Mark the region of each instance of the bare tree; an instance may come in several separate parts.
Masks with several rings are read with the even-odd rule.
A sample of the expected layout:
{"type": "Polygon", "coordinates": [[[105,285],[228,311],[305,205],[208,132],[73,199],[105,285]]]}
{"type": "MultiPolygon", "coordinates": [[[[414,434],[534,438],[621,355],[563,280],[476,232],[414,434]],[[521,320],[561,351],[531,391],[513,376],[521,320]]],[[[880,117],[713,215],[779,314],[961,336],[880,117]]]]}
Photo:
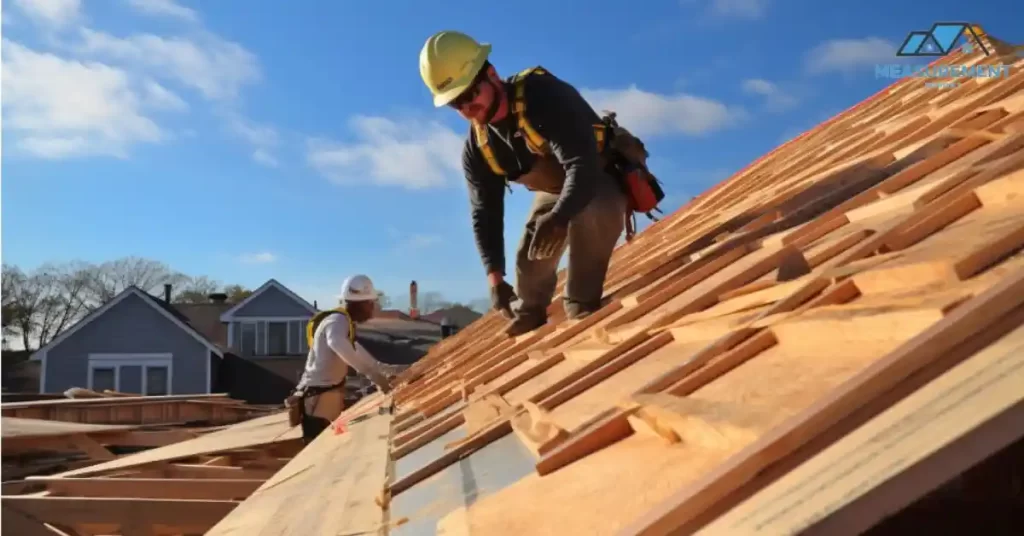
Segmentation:
{"type": "MultiPolygon", "coordinates": [[[[192,277],[174,271],[161,262],[133,257],[129,257],[97,265],[76,261],[61,264],[47,263],[26,274],[17,265],[2,265],[2,304],[3,338],[6,343],[10,337],[19,337],[26,349],[38,348],[50,342],[53,338],[89,313],[133,285],[147,292],[161,291],[163,285],[169,283],[178,288],[178,300],[194,303],[204,302],[220,285],[206,276],[192,277]]],[[[231,301],[240,301],[252,292],[239,285],[229,285],[224,290],[231,301]]]]}
{"type": "Polygon", "coordinates": [[[5,336],[17,334],[26,349],[47,344],[52,338],[88,313],[89,285],[95,276],[93,267],[83,262],[73,262],[64,264],[47,264],[26,275],[16,267],[5,265],[3,269],[3,294],[5,322],[5,336]]]}
{"type": "Polygon", "coordinates": [[[105,262],[96,269],[94,280],[90,284],[92,306],[96,307],[108,301],[124,290],[133,285],[146,292],[155,292],[160,290],[164,284],[171,284],[176,286],[187,280],[188,276],[171,270],[166,264],[158,261],[136,257],[127,257],[121,259],[105,262]]]}
{"type": "Polygon", "coordinates": [[[378,305],[380,309],[385,309],[391,307],[391,299],[382,291],[377,290],[378,305]]]}
{"type": "Polygon", "coordinates": [[[4,263],[2,267],[2,288],[0,288],[0,300],[2,300],[2,311],[0,311],[0,320],[2,320],[3,337],[5,342],[10,337],[17,337],[21,332],[21,327],[26,323],[24,319],[26,312],[21,300],[27,277],[18,267],[4,263]]]}
{"type": "Polygon", "coordinates": [[[193,304],[206,303],[210,294],[217,292],[221,285],[217,282],[205,276],[199,276],[197,277],[190,277],[179,286],[179,290],[175,293],[174,300],[177,303],[189,303],[193,304]]]}
{"type": "Polygon", "coordinates": [[[38,336],[41,347],[62,331],[82,318],[90,310],[89,297],[90,284],[96,277],[96,267],[80,261],[73,261],[62,265],[47,265],[39,269],[39,275],[42,279],[42,283],[48,284],[47,298],[44,302],[43,318],[38,336]]]}

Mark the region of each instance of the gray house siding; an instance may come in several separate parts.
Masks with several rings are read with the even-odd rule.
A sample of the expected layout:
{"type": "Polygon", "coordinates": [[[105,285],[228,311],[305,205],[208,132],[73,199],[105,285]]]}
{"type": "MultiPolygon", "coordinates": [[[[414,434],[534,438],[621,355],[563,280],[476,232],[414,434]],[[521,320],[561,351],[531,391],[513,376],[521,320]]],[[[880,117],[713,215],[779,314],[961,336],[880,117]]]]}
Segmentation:
{"type": "Polygon", "coordinates": [[[301,304],[276,288],[269,287],[242,307],[233,313],[233,317],[267,317],[310,316],[310,312],[301,304]]]}
{"type": "MultiPolygon", "coordinates": [[[[209,349],[137,295],[130,295],[46,352],[44,392],[61,392],[72,387],[84,387],[88,386],[89,354],[172,354],[171,394],[205,393],[207,389],[207,374],[212,356],[209,349]]],[[[126,391],[133,386],[141,387],[141,370],[121,370],[121,389],[126,391]]]]}

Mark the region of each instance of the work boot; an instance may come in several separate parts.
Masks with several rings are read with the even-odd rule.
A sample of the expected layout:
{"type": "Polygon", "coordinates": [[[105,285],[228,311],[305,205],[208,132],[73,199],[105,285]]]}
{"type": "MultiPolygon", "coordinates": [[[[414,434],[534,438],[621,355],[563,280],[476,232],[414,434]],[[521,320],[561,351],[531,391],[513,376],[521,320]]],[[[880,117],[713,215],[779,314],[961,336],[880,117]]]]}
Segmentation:
{"type": "Polygon", "coordinates": [[[508,326],[504,332],[510,337],[516,337],[530,332],[543,326],[547,321],[546,314],[520,310],[516,313],[516,317],[508,326]]]}
{"type": "Polygon", "coordinates": [[[566,301],[564,304],[564,308],[566,316],[569,320],[580,320],[589,316],[601,308],[598,306],[591,306],[572,301],[566,301]]]}

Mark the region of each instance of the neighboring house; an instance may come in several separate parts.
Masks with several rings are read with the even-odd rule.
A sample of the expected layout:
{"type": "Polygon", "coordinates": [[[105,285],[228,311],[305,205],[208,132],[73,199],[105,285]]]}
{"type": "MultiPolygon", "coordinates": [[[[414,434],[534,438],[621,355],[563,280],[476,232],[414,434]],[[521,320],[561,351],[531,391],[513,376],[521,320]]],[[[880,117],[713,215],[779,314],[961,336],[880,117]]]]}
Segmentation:
{"type": "Polygon", "coordinates": [[[316,307],[274,279],[271,279],[242,301],[214,311],[189,313],[205,315],[203,321],[212,337],[220,337],[229,352],[222,371],[220,387],[234,397],[257,403],[280,403],[297,384],[304,369],[308,347],[306,339],[306,325],[317,311],[316,307]]]}
{"type": "Polygon", "coordinates": [[[165,299],[161,300],[136,287],[131,286],[63,332],[33,354],[31,359],[40,363],[39,393],[59,393],[75,386],[101,391],[106,389],[151,395],[211,393],[224,351],[191,326],[188,319],[168,303],[171,287],[165,286],[165,299]]]}
{"type": "Polygon", "coordinates": [[[482,317],[483,315],[463,305],[455,305],[450,307],[438,310],[422,316],[420,319],[437,324],[441,327],[443,336],[447,337],[461,330],[473,322],[482,317]]]}
{"type": "MultiPolygon", "coordinates": [[[[39,393],[60,393],[72,387],[158,395],[226,392],[233,397],[253,403],[279,404],[294,387],[303,372],[308,351],[305,329],[317,308],[272,278],[239,303],[227,303],[225,294],[211,294],[209,303],[189,304],[170,304],[171,288],[167,285],[162,300],[132,286],[53,339],[30,358],[39,364],[39,393]]],[[[441,338],[440,326],[401,314],[378,317],[359,327],[358,340],[378,358],[389,363],[412,364],[441,338]]],[[[354,391],[365,390],[366,380],[352,374],[348,387],[354,391]]]]}
{"type": "Polygon", "coordinates": [[[303,355],[308,351],[305,335],[305,325],[317,311],[315,307],[272,278],[246,298],[221,314],[218,320],[227,326],[226,334],[229,348],[237,355],[245,358],[274,356],[303,355]]]}

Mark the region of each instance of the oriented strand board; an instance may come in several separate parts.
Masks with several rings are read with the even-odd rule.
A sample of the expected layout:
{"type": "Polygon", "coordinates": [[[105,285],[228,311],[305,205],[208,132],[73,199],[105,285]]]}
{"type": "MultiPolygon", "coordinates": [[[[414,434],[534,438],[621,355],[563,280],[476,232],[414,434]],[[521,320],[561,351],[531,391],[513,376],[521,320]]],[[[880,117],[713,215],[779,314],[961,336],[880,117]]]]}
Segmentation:
{"type": "MultiPolygon", "coordinates": [[[[327,430],[259,488],[238,508],[207,532],[207,536],[250,535],[304,535],[375,534],[387,521],[383,507],[388,499],[384,492],[388,463],[388,444],[392,415],[379,415],[373,411],[360,420],[348,424],[344,433],[338,435],[331,429],[327,430]]],[[[364,403],[349,411],[358,410],[364,403]]]]}
{"type": "Polygon", "coordinates": [[[938,460],[956,463],[962,471],[1024,434],[1024,326],[1013,331],[912,394],[704,528],[698,534],[705,536],[729,536],[739,534],[859,534],[881,519],[881,514],[906,506],[916,496],[942,481],[936,470],[938,460]],[[994,441],[972,442],[967,437],[990,422],[998,422],[1003,433],[994,441]],[[959,442],[974,443],[968,450],[961,447],[948,457],[941,454],[959,442]],[[856,501],[863,503],[844,511],[844,506],[856,501]],[[907,472],[912,466],[921,468],[915,474],[907,472]]]}

